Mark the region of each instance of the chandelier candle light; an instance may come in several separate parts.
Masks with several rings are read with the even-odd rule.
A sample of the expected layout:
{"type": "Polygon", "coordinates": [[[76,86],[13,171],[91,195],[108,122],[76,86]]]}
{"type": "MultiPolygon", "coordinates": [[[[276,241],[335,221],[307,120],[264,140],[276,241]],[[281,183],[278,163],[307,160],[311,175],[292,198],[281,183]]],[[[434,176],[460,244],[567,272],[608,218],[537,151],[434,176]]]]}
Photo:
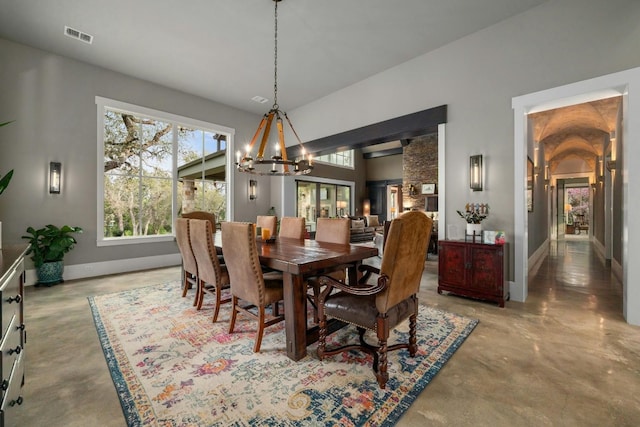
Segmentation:
{"type": "Polygon", "coordinates": [[[278,3],[282,0],[273,0],[275,4],[274,18],[275,22],[274,53],[274,102],[272,108],[263,117],[256,132],[251,141],[246,147],[244,155],[239,149],[236,153],[236,163],[238,171],[260,175],[269,175],[280,176],[309,174],[313,168],[311,155],[307,154],[298,135],[286,113],[280,110],[277,100],[277,16],[278,3]],[[301,158],[294,160],[288,159],[284,140],[283,117],[287,122],[298,142],[301,148],[301,158]],[[278,141],[274,148],[274,154],[269,158],[265,158],[265,153],[271,130],[275,117],[278,136],[278,141]],[[263,135],[256,155],[252,156],[252,151],[261,133],[263,135]]]}

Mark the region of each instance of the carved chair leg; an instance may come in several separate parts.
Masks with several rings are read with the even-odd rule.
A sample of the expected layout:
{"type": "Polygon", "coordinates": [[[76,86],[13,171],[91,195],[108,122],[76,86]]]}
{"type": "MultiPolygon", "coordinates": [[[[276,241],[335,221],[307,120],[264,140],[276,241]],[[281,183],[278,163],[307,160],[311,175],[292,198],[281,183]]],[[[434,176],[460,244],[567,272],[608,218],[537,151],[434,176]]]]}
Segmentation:
{"type": "Polygon", "coordinates": [[[327,321],[326,316],[323,315],[319,320],[319,338],[318,342],[317,353],[319,360],[323,360],[326,347],[326,329],[327,321]]]}
{"type": "Polygon", "coordinates": [[[409,321],[410,325],[409,332],[409,353],[412,358],[416,355],[418,347],[417,346],[417,318],[416,314],[411,314],[409,321]]]}
{"type": "Polygon", "coordinates": [[[229,328],[229,334],[233,333],[233,331],[235,324],[237,313],[237,309],[238,299],[235,295],[232,298],[232,311],[229,328]]]}
{"type": "Polygon", "coordinates": [[[379,340],[379,348],[377,352],[379,357],[378,366],[377,372],[375,374],[379,385],[381,389],[385,389],[388,378],[388,374],[387,370],[388,366],[387,353],[387,340],[379,340]]]}

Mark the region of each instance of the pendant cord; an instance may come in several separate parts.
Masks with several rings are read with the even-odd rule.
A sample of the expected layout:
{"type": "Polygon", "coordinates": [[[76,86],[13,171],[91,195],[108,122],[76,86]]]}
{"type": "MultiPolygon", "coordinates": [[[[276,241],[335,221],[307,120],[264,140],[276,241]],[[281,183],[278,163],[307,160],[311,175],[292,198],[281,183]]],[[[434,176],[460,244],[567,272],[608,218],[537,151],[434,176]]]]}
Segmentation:
{"type": "Polygon", "coordinates": [[[274,103],[272,108],[277,111],[279,107],[277,99],[277,61],[278,45],[277,41],[278,31],[278,4],[279,0],[274,0],[275,5],[274,20],[275,23],[274,28],[274,103]]]}

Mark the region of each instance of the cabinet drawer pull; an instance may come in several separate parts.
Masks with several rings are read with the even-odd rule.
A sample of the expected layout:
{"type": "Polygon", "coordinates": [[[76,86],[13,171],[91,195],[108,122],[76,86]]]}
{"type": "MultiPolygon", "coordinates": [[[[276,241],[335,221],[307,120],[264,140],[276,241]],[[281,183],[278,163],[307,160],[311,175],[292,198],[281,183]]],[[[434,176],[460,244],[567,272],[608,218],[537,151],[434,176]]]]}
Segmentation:
{"type": "Polygon", "coordinates": [[[20,396],[15,400],[11,400],[9,403],[10,406],[12,407],[16,405],[21,405],[23,403],[23,399],[22,396],[20,396]]]}
{"type": "Polygon", "coordinates": [[[1,388],[4,392],[5,391],[8,389],[9,385],[9,383],[7,379],[5,379],[2,381],[1,388]]]}
{"type": "Polygon", "coordinates": [[[14,302],[19,303],[21,300],[21,294],[20,296],[19,294],[14,297],[11,297],[7,299],[7,302],[10,304],[14,302]]]}
{"type": "Polygon", "coordinates": [[[25,324],[22,324],[19,326],[15,328],[22,331],[26,330],[25,329],[25,324]]]}
{"type": "Polygon", "coordinates": [[[9,355],[12,355],[13,353],[20,354],[21,350],[22,350],[21,346],[18,346],[14,349],[9,349],[8,352],[9,355]]]}

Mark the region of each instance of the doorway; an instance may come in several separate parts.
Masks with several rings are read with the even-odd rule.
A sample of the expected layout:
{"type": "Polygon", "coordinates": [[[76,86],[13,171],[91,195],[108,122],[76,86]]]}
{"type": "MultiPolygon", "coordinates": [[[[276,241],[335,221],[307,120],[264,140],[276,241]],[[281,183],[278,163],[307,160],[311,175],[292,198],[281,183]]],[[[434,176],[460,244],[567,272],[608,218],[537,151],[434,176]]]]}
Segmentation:
{"type": "Polygon", "coordinates": [[[297,216],[305,218],[307,231],[312,232],[316,231],[316,222],[317,218],[343,217],[349,214],[352,200],[351,193],[351,187],[347,185],[297,180],[296,183],[297,187],[296,192],[297,196],[296,205],[297,216]]]}

